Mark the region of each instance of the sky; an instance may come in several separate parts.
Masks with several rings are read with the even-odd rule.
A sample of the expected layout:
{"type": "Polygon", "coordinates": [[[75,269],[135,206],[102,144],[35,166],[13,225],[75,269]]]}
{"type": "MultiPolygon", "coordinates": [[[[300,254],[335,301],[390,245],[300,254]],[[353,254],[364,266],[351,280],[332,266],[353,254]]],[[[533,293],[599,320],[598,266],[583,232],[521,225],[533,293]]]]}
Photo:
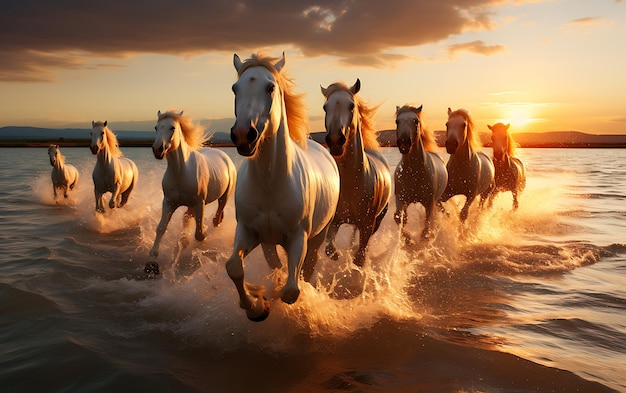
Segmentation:
{"type": "Polygon", "coordinates": [[[305,93],[312,131],[324,131],[321,87],[341,80],[351,85],[360,78],[362,99],[379,106],[374,122],[378,129],[394,129],[394,107],[410,103],[423,106],[423,124],[434,130],[446,129],[447,107],[468,109],[479,130],[487,132],[487,125],[499,122],[510,123],[512,132],[577,131],[598,134],[626,134],[626,2],[621,0],[318,0],[165,1],[153,0],[87,2],[80,0],[0,0],[0,126],[73,127],[90,129],[92,120],[107,120],[113,130],[153,130],[158,110],[180,109],[213,132],[228,132],[233,122],[234,97],[230,86],[237,80],[232,57],[236,52],[243,60],[258,51],[278,58],[284,50],[286,57],[285,73],[295,80],[296,92],[305,93]]]}

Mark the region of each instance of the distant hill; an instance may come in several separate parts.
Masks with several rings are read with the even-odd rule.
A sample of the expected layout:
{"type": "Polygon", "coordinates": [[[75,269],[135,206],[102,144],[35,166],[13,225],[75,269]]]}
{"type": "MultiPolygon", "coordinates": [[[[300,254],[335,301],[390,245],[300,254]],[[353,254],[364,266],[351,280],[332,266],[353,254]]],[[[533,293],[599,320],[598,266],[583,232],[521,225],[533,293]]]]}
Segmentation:
{"type": "MultiPolygon", "coordinates": [[[[0,146],[47,146],[50,144],[59,144],[65,146],[87,146],[91,143],[90,134],[91,129],[79,129],[75,128],[53,129],[33,127],[11,126],[6,127],[0,127],[0,146]]],[[[118,131],[114,131],[121,146],[151,146],[154,141],[154,131],[118,131]]],[[[216,133],[211,136],[210,145],[232,145],[229,134],[223,133],[216,133]]]]}
{"type": "MultiPolygon", "coordinates": [[[[0,127],[0,146],[46,146],[50,144],[60,144],[64,146],[88,146],[90,142],[90,130],[74,128],[56,129],[29,127],[7,126],[9,127],[0,127]]],[[[613,147],[626,148],[626,135],[599,135],[573,131],[562,131],[558,132],[532,133],[518,133],[514,134],[516,141],[523,147],[552,147],[561,148],[574,147],[578,148],[587,147],[613,147]]],[[[117,136],[121,146],[151,146],[154,140],[154,131],[114,131],[117,136]]],[[[225,132],[214,132],[210,138],[209,145],[216,146],[232,146],[230,134],[225,132]]],[[[382,146],[396,146],[395,130],[383,130],[378,133],[378,139],[382,146]]],[[[311,138],[322,144],[325,144],[325,132],[315,132],[311,134],[311,138]]],[[[445,131],[434,131],[439,146],[444,146],[445,131]]],[[[481,139],[486,147],[490,145],[490,133],[481,133],[481,139]]]]}

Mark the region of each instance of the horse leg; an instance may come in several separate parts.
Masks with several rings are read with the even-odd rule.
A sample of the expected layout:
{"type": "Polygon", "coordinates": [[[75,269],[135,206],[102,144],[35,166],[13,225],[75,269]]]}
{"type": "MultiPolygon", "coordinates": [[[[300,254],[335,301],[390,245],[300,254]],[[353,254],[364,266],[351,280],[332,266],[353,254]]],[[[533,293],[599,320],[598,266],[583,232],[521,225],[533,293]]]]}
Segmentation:
{"type": "Polygon", "coordinates": [[[374,233],[378,230],[388,210],[389,205],[388,201],[387,203],[383,209],[378,215],[376,218],[374,227],[373,232],[374,233]]]}
{"type": "Polygon", "coordinates": [[[151,256],[157,257],[159,253],[159,248],[161,239],[165,232],[169,222],[174,212],[178,206],[171,203],[164,199],[162,205],[162,216],[160,221],[156,229],[156,234],[153,246],[150,252],[151,256]]]}
{"type": "Polygon", "coordinates": [[[204,210],[204,204],[201,200],[194,204],[193,209],[194,214],[195,218],[196,227],[195,232],[195,239],[198,241],[203,241],[206,237],[206,233],[205,235],[203,226],[204,210]]]}
{"type": "Polygon", "coordinates": [[[305,257],[302,268],[302,273],[304,281],[310,282],[316,266],[319,256],[318,252],[319,248],[323,243],[326,238],[327,234],[330,224],[318,234],[308,240],[307,249],[305,257]]]}
{"type": "Polygon", "coordinates": [[[432,234],[431,230],[432,218],[434,209],[434,205],[435,201],[428,201],[430,202],[424,204],[425,210],[425,226],[422,232],[422,239],[426,239],[430,238],[432,234]]]}
{"type": "Polygon", "coordinates": [[[277,250],[275,245],[266,244],[265,242],[261,244],[264,256],[268,264],[271,269],[279,269],[283,266],[278,256],[277,250]]]}
{"type": "Polygon", "coordinates": [[[305,257],[308,251],[308,245],[305,231],[301,229],[291,237],[287,242],[285,247],[288,255],[288,266],[287,264],[288,276],[285,286],[281,290],[281,299],[284,303],[293,304],[297,299],[299,297],[300,291],[298,284],[300,273],[304,263],[305,257]]]}
{"type": "Polygon", "coordinates": [[[96,189],[94,192],[95,196],[96,210],[97,212],[104,213],[105,212],[104,205],[103,197],[103,193],[99,193],[96,189]]]}
{"type": "Polygon", "coordinates": [[[259,243],[258,237],[254,234],[246,230],[242,225],[238,225],[236,230],[234,246],[233,252],[226,263],[226,269],[237,290],[240,300],[239,304],[242,309],[246,310],[247,317],[251,320],[257,322],[263,321],[268,317],[270,309],[269,302],[263,298],[260,293],[250,293],[245,283],[244,277],[243,260],[246,255],[256,247],[259,243]]]}
{"type": "Polygon", "coordinates": [[[468,196],[464,205],[461,211],[460,216],[462,222],[465,222],[468,216],[469,210],[470,207],[475,198],[475,196],[468,196]]]}
{"type": "Polygon", "coordinates": [[[224,216],[224,209],[228,200],[228,193],[224,193],[221,197],[218,198],[218,206],[215,215],[213,219],[213,223],[214,227],[216,227],[220,225],[223,220],[224,216]]]}
{"type": "Polygon", "coordinates": [[[373,235],[374,231],[375,222],[373,222],[371,226],[364,228],[359,228],[359,247],[355,255],[354,264],[361,268],[362,268],[365,262],[366,251],[370,237],[373,235]]]}
{"type": "Polygon", "coordinates": [[[341,224],[337,221],[333,220],[331,223],[326,236],[328,243],[325,250],[326,255],[330,257],[331,259],[336,260],[339,258],[339,254],[336,248],[335,243],[335,238],[339,228],[341,224]]]}
{"type": "Polygon", "coordinates": [[[112,209],[116,207],[118,198],[120,191],[120,187],[119,183],[115,183],[112,192],[111,198],[109,202],[109,207],[112,209]]]}

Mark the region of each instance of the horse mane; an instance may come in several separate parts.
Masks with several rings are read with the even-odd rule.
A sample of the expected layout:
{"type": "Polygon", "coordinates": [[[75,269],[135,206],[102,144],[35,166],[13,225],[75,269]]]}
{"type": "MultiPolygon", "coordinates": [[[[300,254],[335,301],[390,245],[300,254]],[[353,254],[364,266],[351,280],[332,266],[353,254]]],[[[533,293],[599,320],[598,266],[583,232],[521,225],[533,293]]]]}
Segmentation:
{"type": "Polygon", "coordinates": [[[203,147],[204,144],[208,141],[209,137],[201,127],[193,124],[191,117],[182,115],[182,112],[171,110],[168,111],[159,115],[158,121],[168,118],[178,122],[181,128],[184,140],[193,151],[203,147]]]}
{"type": "Polygon", "coordinates": [[[109,154],[113,157],[119,157],[123,156],[123,154],[119,147],[119,143],[117,137],[109,127],[100,121],[94,122],[94,126],[101,126],[106,133],[106,137],[107,143],[109,150],[109,154]]]}
{"type": "Polygon", "coordinates": [[[460,109],[450,112],[449,119],[456,116],[460,116],[464,118],[467,123],[467,137],[468,143],[471,149],[475,151],[482,150],[482,144],[480,140],[477,132],[475,132],[475,126],[473,120],[466,109],[460,109]]]}
{"type": "Polygon", "coordinates": [[[406,104],[399,108],[398,108],[395,114],[396,117],[403,113],[410,112],[414,112],[419,119],[421,129],[422,127],[421,139],[425,150],[428,151],[434,152],[437,150],[438,146],[435,138],[434,133],[427,128],[423,126],[421,111],[417,107],[407,104],[406,104]]]}
{"type": "Polygon", "coordinates": [[[507,126],[500,122],[501,123],[497,123],[489,128],[494,132],[493,128],[497,128],[497,131],[500,132],[503,130],[507,137],[507,145],[506,150],[507,154],[511,157],[515,157],[516,148],[520,146],[514,139],[511,132],[507,126]]]}
{"type": "Polygon", "coordinates": [[[292,78],[289,77],[282,72],[277,71],[274,65],[279,59],[275,58],[260,53],[258,54],[252,54],[250,58],[244,61],[238,72],[238,78],[248,69],[252,67],[261,66],[265,68],[271,72],[277,82],[279,87],[283,93],[287,122],[291,139],[303,148],[306,148],[306,144],[309,134],[309,121],[306,106],[304,102],[304,94],[295,94],[294,89],[295,85],[292,78]]]}
{"type": "Polygon", "coordinates": [[[326,87],[326,98],[338,91],[345,91],[352,95],[357,109],[360,116],[361,126],[361,131],[364,147],[367,148],[377,150],[381,147],[377,139],[376,128],[375,130],[373,119],[380,105],[370,105],[358,96],[358,94],[352,94],[350,87],[343,82],[336,82],[326,87]]]}

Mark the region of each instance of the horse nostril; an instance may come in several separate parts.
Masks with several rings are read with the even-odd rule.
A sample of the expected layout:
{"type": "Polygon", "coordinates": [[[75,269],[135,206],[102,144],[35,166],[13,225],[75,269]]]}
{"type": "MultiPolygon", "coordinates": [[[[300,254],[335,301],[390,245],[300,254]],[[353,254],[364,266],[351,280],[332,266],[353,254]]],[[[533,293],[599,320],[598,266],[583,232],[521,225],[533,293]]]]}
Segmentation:
{"type": "Polygon", "coordinates": [[[251,126],[249,129],[247,136],[248,141],[251,142],[255,141],[258,137],[258,132],[255,127],[251,126]]]}
{"type": "Polygon", "coordinates": [[[164,150],[164,146],[163,148],[162,144],[159,148],[159,152],[161,152],[161,154],[164,150]]]}

